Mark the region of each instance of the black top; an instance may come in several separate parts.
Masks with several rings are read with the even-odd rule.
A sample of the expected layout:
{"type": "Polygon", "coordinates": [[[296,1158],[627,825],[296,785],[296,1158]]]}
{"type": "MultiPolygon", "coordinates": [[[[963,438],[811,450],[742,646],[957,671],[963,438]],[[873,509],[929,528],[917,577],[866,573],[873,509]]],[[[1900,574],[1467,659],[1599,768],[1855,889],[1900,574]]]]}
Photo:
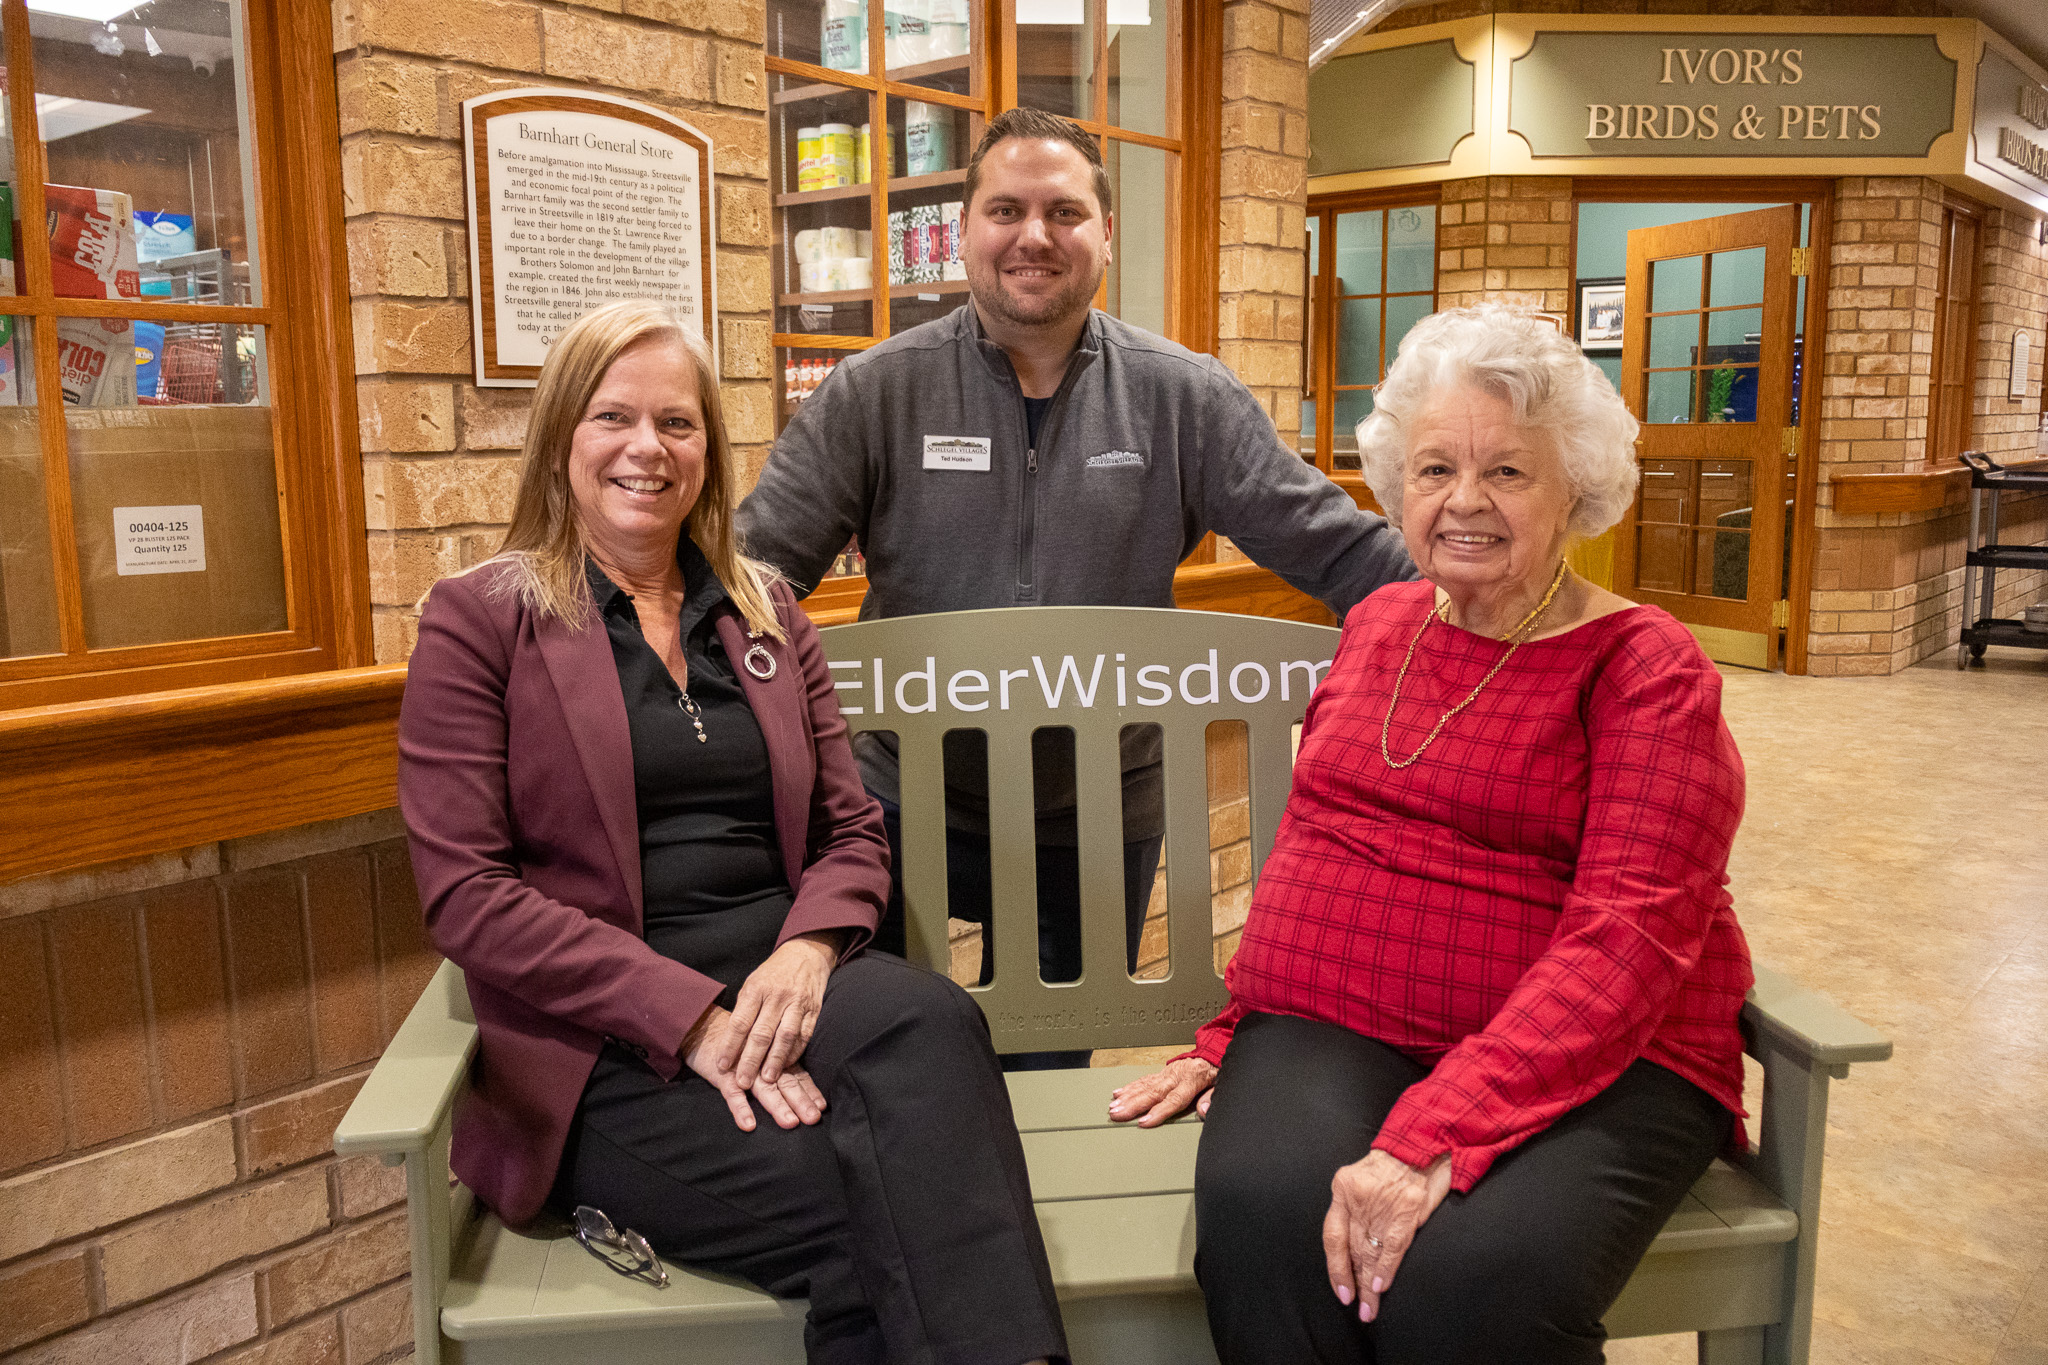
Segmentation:
{"type": "Polygon", "coordinates": [[[677,548],[686,594],[679,618],[690,691],[705,739],[680,704],[684,694],[642,635],[632,597],[589,562],[586,573],[609,637],[627,715],[631,741],[642,864],[645,938],[658,952],[726,984],[718,1003],[731,1009],[739,984],[772,951],[792,902],[773,821],[773,793],[765,741],[716,631],[713,614],[729,595],[697,547],[686,535],[677,548]]]}
{"type": "Polygon", "coordinates": [[[1041,398],[1023,397],[1026,415],[1028,445],[1035,450],[1037,446],[1042,422],[1056,395],[1051,395],[1041,398]]]}

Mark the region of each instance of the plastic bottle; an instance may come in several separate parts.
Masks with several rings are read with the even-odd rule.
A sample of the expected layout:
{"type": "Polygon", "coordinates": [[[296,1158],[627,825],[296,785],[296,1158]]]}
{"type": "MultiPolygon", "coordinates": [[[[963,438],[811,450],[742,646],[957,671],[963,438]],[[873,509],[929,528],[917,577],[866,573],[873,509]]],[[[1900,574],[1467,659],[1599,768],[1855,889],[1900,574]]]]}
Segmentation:
{"type": "Polygon", "coordinates": [[[819,164],[821,137],[820,129],[815,127],[799,128],[797,137],[798,157],[798,192],[807,192],[819,189],[819,164]]]}
{"type": "Polygon", "coordinates": [[[831,69],[864,73],[868,71],[868,53],[866,33],[864,0],[826,0],[823,12],[821,40],[822,64],[831,69]]]}
{"type": "Polygon", "coordinates": [[[819,127],[818,182],[815,188],[824,189],[844,187],[856,183],[856,134],[851,124],[829,123],[819,127]]]}

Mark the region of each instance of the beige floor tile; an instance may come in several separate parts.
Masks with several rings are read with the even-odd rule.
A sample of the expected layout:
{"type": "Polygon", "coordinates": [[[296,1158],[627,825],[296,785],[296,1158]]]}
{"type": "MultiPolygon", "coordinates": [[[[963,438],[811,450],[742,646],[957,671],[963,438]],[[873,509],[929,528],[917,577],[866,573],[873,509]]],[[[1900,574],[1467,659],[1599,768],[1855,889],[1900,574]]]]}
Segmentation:
{"type": "Polygon", "coordinates": [[[1809,1365],[1953,1365],[1960,1357],[1936,1353],[1899,1343],[1881,1335],[1849,1329],[1828,1323],[1817,1323],[1813,1340],[1809,1365]]]}
{"type": "Polygon", "coordinates": [[[1989,1365],[2016,1314],[2028,1276],[2024,1272],[1943,1251],[1845,1220],[1824,1222],[1817,1276],[1816,1320],[1879,1340],[1892,1347],[1915,1350],[1962,1365],[1989,1365]]]}
{"type": "Polygon", "coordinates": [[[1610,1342],[1606,1347],[1605,1358],[1608,1365],[1697,1365],[1697,1338],[1692,1335],[1665,1335],[1665,1336],[1633,1338],[1610,1342]]]}

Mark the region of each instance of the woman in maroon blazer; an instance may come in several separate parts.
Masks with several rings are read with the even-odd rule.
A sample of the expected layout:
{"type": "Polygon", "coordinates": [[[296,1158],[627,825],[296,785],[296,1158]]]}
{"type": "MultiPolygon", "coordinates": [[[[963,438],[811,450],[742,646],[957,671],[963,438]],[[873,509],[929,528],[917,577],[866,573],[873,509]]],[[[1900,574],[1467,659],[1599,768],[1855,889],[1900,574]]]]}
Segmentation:
{"type": "Polygon", "coordinates": [[[1009,1365],[1064,1356],[1066,1349],[1005,1088],[978,1009],[950,980],[865,950],[890,884],[880,810],[860,785],[817,636],[787,589],[737,552],[731,530],[735,475],[709,358],[667,306],[625,301],[591,312],[557,339],[538,384],[512,525],[497,556],[433,589],[422,617],[400,724],[400,796],[428,925],[437,947],[464,970],[480,1031],[480,1054],[453,1132],[456,1174],[512,1226],[590,1204],[676,1259],[735,1273],[778,1295],[809,1297],[806,1345],[812,1362],[951,1361],[1009,1365]]]}

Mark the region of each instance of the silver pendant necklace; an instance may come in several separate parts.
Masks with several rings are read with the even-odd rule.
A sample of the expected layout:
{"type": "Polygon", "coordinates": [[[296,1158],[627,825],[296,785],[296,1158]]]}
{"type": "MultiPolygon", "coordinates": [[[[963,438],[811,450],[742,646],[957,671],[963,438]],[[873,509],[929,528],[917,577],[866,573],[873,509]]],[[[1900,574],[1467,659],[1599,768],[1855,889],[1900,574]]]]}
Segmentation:
{"type": "Polygon", "coordinates": [[[686,691],[681,691],[678,698],[678,706],[690,719],[695,728],[696,738],[700,744],[708,742],[708,737],[701,716],[699,707],[686,691]]]}

